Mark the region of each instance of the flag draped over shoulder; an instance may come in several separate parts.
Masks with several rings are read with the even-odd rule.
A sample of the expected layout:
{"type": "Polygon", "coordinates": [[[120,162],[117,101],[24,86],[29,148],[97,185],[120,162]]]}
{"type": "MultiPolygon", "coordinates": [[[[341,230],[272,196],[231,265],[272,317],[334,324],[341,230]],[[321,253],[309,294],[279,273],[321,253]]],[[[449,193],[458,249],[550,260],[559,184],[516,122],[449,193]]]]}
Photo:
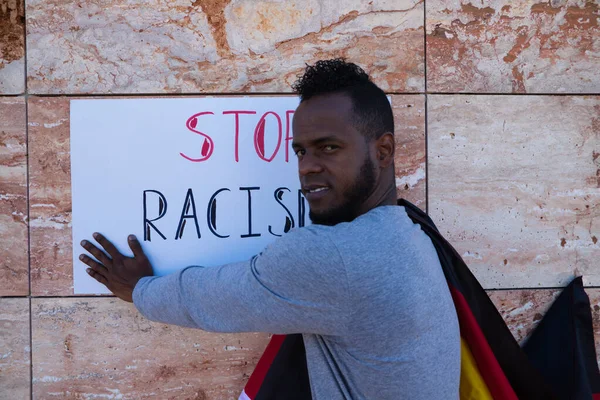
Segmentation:
{"type": "MultiPolygon", "coordinates": [[[[437,252],[452,296],[459,320],[461,335],[461,367],[460,400],[535,400],[539,399],[600,400],[600,374],[596,360],[590,304],[580,278],[574,280],[562,293],[545,316],[522,349],[512,335],[498,311],[460,256],[439,232],[430,218],[416,206],[405,200],[399,200],[398,205],[404,206],[409,216],[431,239],[437,252]]],[[[304,344],[301,334],[287,335],[274,335],[240,396],[240,400],[309,400],[311,396],[304,344]]]]}

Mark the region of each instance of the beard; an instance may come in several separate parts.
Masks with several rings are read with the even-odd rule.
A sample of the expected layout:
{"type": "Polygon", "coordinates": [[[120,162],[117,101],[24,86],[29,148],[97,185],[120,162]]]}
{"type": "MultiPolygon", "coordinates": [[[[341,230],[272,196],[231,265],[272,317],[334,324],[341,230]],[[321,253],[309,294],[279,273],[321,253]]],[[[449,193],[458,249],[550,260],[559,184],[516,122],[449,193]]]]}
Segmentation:
{"type": "Polygon", "coordinates": [[[359,210],[363,203],[370,195],[373,191],[376,185],[375,178],[375,167],[368,153],[361,167],[356,180],[352,186],[346,190],[343,194],[344,201],[341,205],[319,213],[315,213],[311,210],[308,215],[313,224],[333,226],[339,223],[352,221],[358,216],[359,210]]]}

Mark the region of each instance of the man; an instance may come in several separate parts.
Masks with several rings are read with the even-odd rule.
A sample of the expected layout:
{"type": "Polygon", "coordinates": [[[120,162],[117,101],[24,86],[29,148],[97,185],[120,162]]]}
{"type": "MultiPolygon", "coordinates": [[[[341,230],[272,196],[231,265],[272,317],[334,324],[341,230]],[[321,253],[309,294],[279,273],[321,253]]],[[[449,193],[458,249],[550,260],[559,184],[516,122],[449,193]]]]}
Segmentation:
{"type": "Polygon", "coordinates": [[[396,205],[394,162],[395,145],[393,115],[387,97],[357,65],[337,59],[319,62],[309,67],[293,87],[302,99],[293,119],[293,148],[298,157],[299,176],[303,192],[310,206],[311,226],[293,230],[248,261],[208,268],[194,266],[164,277],[153,277],[152,268],[134,236],[128,237],[134,258],[123,257],[101,234],[93,234],[106,253],[86,240],[82,244],[99,262],[83,254],[80,259],[89,266],[88,273],[122,299],[133,303],[150,320],[219,332],[259,331],[278,334],[303,333],[312,399],[458,399],[460,377],[460,334],[454,306],[435,250],[429,237],[408,217],[404,208],[396,205]]]}

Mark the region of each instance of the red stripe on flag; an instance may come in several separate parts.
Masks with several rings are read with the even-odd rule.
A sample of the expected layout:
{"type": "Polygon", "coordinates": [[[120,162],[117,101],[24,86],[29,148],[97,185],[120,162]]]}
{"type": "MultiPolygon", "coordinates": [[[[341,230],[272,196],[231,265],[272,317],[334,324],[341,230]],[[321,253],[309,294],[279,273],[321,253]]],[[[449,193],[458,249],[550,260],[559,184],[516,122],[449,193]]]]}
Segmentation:
{"type": "Polygon", "coordinates": [[[258,362],[245,387],[244,391],[250,399],[254,399],[258,393],[259,390],[270,367],[276,356],[286,336],[287,335],[273,335],[263,354],[258,362]]]}
{"type": "Polygon", "coordinates": [[[475,360],[480,373],[493,398],[497,400],[518,400],[516,395],[498,362],[472,312],[465,298],[458,290],[449,285],[457,312],[461,330],[461,334],[467,343],[475,360]]]}

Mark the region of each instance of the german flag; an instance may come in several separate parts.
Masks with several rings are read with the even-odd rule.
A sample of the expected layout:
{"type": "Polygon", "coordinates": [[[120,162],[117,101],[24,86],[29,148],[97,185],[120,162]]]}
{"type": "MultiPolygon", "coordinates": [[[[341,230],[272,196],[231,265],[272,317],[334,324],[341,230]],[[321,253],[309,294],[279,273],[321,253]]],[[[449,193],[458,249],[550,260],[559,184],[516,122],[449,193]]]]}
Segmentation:
{"type": "Polygon", "coordinates": [[[560,399],[587,399],[600,400],[600,374],[596,358],[592,316],[589,299],[584,290],[582,278],[578,277],[571,282],[561,293],[522,348],[533,365],[542,373],[560,399]]]}
{"type": "MultiPolygon", "coordinates": [[[[405,200],[399,200],[397,205],[404,206],[409,216],[431,239],[437,251],[456,309],[461,329],[461,367],[460,400],[600,400],[600,374],[596,360],[590,303],[583,289],[581,278],[576,279],[564,290],[530,337],[523,350],[514,338],[494,305],[455,249],[443,238],[430,218],[416,206],[405,200]]],[[[311,400],[311,395],[302,334],[274,335],[240,396],[240,400],[311,400]]]]}

